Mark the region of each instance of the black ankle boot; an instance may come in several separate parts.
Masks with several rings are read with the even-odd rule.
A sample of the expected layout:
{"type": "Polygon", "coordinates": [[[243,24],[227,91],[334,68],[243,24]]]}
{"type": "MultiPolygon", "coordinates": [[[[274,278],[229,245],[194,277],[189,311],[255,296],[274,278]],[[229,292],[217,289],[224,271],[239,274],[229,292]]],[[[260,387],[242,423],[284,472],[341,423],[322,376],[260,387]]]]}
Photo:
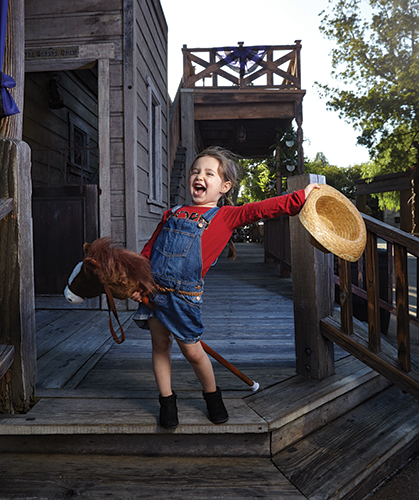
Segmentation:
{"type": "Polygon", "coordinates": [[[204,399],[205,399],[209,415],[209,419],[215,424],[219,424],[223,423],[227,421],[229,417],[227,411],[223,402],[222,397],[221,391],[218,386],[216,391],[211,393],[203,393],[204,399]]]}
{"type": "Polygon", "coordinates": [[[160,425],[162,428],[173,429],[177,427],[179,423],[178,420],[177,406],[176,401],[177,397],[175,393],[171,395],[166,397],[159,395],[160,409],[160,425]]]}

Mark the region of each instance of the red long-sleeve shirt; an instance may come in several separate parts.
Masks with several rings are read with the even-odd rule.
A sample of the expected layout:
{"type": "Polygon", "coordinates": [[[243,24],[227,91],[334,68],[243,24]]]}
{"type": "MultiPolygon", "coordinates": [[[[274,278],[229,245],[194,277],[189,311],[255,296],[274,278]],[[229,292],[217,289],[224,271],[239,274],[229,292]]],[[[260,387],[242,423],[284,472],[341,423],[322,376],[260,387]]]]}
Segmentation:
{"type": "MultiPolygon", "coordinates": [[[[299,213],[305,201],[305,195],[304,190],[299,190],[287,195],[271,198],[258,202],[246,204],[242,206],[222,206],[203,233],[201,241],[202,261],[203,265],[202,274],[203,278],[214,261],[217,259],[225,247],[235,229],[242,226],[253,223],[259,220],[273,218],[282,215],[295,215],[299,213]]],[[[150,259],[153,246],[166,221],[170,214],[170,209],[163,213],[162,219],[158,225],[151,238],[144,247],[141,253],[150,259]]],[[[182,207],[179,211],[182,218],[197,218],[196,214],[202,215],[209,210],[209,207],[191,206],[186,205],[182,207]]]]}

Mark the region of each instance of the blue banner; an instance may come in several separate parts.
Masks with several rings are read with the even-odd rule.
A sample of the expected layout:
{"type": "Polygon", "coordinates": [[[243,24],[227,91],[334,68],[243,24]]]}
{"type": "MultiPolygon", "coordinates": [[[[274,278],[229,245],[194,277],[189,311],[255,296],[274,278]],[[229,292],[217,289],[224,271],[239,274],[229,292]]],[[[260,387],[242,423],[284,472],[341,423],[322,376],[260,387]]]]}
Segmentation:
{"type": "MultiPolygon", "coordinates": [[[[8,89],[14,88],[16,86],[16,82],[11,76],[7,75],[0,71],[0,118],[16,114],[20,112],[15,102],[8,89]]],[[[7,22],[8,0],[0,0],[0,68],[3,69],[4,54],[5,46],[7,22]]]]}

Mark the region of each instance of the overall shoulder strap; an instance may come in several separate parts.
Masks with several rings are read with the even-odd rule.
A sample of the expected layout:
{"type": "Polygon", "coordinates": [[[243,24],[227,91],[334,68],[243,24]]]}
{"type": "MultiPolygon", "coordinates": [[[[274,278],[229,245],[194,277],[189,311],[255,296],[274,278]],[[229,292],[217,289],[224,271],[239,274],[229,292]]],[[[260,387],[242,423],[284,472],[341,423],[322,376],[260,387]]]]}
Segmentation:
{"type": "Polygon", "coordinates": [[[170,213],[173,214],[178,210],[184,206],[186,205],[178,205],[172,208],[170,213]]]}
{"type": "Polygon", "coordinates": [[[214,207],[204,213],[202,217],[209,223],[212,219],[217,213],[219,209],[219,207],[214,207]]]}

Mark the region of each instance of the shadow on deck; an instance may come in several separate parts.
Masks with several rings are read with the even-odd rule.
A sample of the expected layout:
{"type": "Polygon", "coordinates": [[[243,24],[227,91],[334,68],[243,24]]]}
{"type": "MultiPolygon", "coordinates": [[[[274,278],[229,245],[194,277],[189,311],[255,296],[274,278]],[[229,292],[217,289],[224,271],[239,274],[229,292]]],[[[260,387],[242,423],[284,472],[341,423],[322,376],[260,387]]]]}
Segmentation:
{"type": "MultiPolygon", "coordinates": [[[[58,463],[65,463],[70,477],[79,478],[81,492],[87,496],[89,476],[80,473],[80,466],[103,478],[117,470],[122,476],[129,467],[135,467],[136,479],[129,475],[127,484],[142,483],[145,498],[211,499],[216,498],[359,499],[377,483],[362,474],[364,469],[386,471],[390,465],[384,446],[377,459],[377,442],[399,422],[403,429],[403,453],[408,458],[416,446],[418,402],[389,385],[385,379],[340,349],[336,349],[336,375],[320,382],[295,375],[292,280],[280,278],[274,266],[263,262],[263,247],[258,244],[238,244],[238,260],[232,263],[223,256],[207,276],[203,315],[206,328],[203,340],[261,386],[257,393],[215,361],[213,366],[230,415],[227,424],[215,426],[207,419],[200,386],[191,368],[175,344],[173,351],[173,387],[178,395],[180,426],[175,430],[163,430],[158,425],[158,395],[152,372],[150,334],[134,325],[130,311],[119,314],[126,332],[126,342],[116,345],[109,334],[107,312],[82,310],[37,310],[38,374],[37,403],[27,415],[0,416],[0,451],[9,453],[1,455],[0,465],[8,474],[17,477],[20,463],[32,471],[32,484],[42,485],[42,471],[51,466],[51,482],[58,482],[58,463]],[[175,491],[171,482],[180,477],[188,486],[175,491]],[[196,467],[202,467],[207,472],[196,481],[196,467]],[[370,402],[370,408],[356,409],[361,402],[370,402]],[[360,470],[354,475],[347,468],[354,465],[360,470]],[[156,476],[169,478],[162,483],[156,476]],[[22,450],[30,454],[21,459],[22,450]]],[[[122,494],[120,488],[114,499],[138,498],[128,486],[122,494]]],[[[99,491],[85,498],[101,498],[99,491]]],[[[10,486],[10,494],[17,494],[19,490],[10,486]]]]}

